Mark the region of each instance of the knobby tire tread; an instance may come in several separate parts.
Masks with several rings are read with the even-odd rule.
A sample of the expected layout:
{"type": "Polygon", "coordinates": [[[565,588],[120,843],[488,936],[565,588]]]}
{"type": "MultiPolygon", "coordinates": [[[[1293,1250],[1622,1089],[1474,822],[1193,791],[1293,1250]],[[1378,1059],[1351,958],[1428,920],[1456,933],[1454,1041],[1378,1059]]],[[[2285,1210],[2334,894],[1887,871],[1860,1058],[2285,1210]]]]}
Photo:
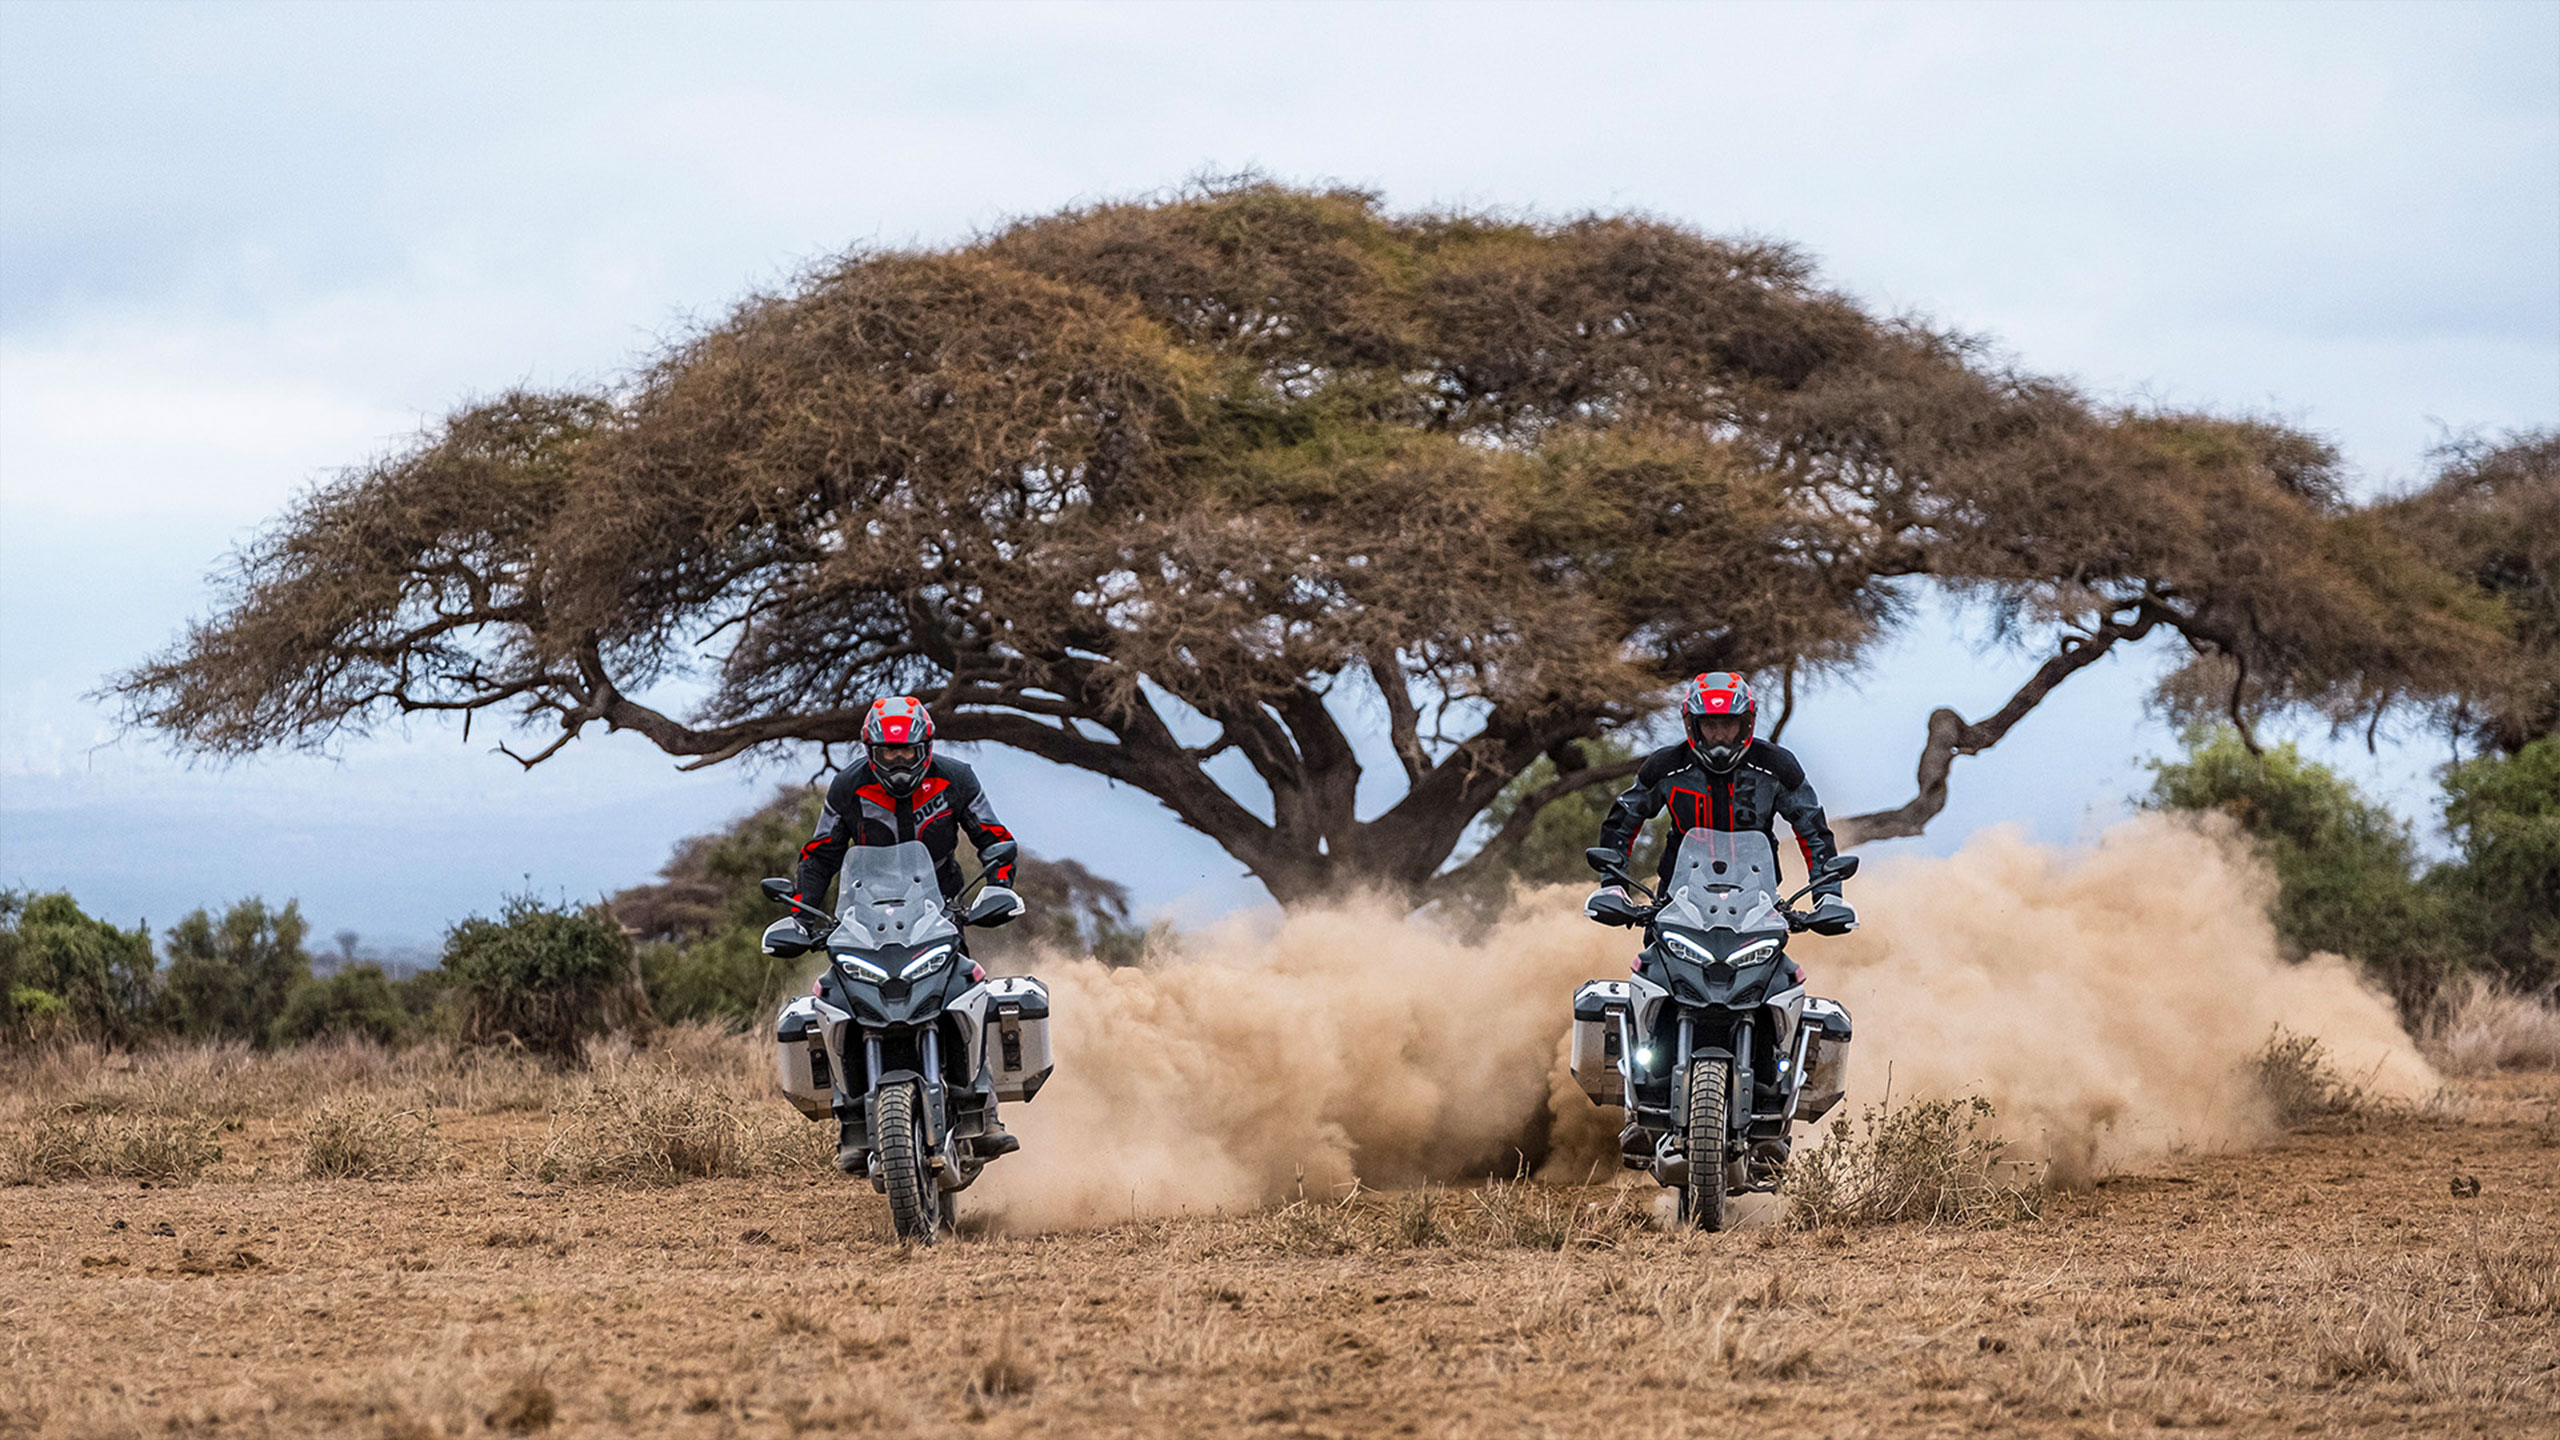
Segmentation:
{"type": "Polygon", "coordinates": [[[877,1106],[880,1165],[894,1230],[899,1237],[931,1245],[939,1238],[940,1206],[914,1114],[915,1094],[911,1088],[901,1085],[882,1092],[877,1106]]]}
{"type": "Polygon", "coordinates": [[[1689,1082],[1686,1146],[1689,1173],[1683,1187],[1685,1218],[1697,1228],[1711,1232],[1722,1231],[1727,1221],[1725,1146],[1727,1124],[1728,1072],[1721,1061],[1701,1061],[1694,1067],[1689,1082]]]}

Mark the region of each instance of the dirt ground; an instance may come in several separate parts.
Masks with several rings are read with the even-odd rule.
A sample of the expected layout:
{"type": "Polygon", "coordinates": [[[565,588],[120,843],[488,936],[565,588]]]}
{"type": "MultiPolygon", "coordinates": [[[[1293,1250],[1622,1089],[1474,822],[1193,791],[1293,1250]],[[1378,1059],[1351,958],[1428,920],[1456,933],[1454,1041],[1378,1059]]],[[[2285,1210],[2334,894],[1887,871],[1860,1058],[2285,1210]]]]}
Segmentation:
{"type": "MultiPolygon", "coordinates": [[[[1310,1200],[1263,1214],[1135,1222],[1076,1234],[1008,1235],[982,1226],[930,1251],[895,1244],[868,1188],[810,1170],[652,1186],[540,1182],[502,1161],[541,1137],[541,1114],[449,1112],[445,1174],[400,1182],[308,1181],[256,1162],[185,1185],[76,1181],[0,1189],[0,1434],[433,1436],[447,1434],[1521,1436],[2104,1434],[2167,1428],[2230,1434],[2560,1434],[2560,1079],[2546,1075],[2470,1083],[2464,1118],[2340,1124],[2247,1153],[2176,1158],[2055,1201],[2042,1219],[1988,1231],[1904,1226],[1804,1233],[1756,1220],[1724,1236],[1675,1235],[1642,1225],[1655,1192],[1526,1186],[1310,1200]]],[[[276,1152],[287,1140],[252,1120],[225,1139],[234,1160],[276,1152]]]]}

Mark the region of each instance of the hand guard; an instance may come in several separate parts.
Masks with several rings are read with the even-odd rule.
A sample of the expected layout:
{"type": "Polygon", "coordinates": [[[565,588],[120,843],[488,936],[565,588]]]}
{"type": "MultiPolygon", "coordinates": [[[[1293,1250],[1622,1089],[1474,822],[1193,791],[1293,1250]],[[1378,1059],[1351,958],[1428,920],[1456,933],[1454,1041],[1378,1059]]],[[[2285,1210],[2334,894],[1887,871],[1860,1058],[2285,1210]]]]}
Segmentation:
{"type": "Polygon", "coordinates": [[[1824,895],[1810,918],[1807,928],[1818,934],[1829,935],[1843,935],[1857,928],[1858,920],[1855,910],[1838,895],[1824,895]]]}
{"type": "Polygon", "coordinates": [[[776,921],[764,929],[761,947],[763,954],[783,958],[794,958],[804,954],[814,947],[815,942],[796,914],[776,921]]]}
{"type": "Polygon", "coordinates": [[[990,885],[982,889],[966,914],[965,923],[972,926],[991,928],[1007,924],[1024,914],[1027,907],[1016,891],[1000,885],[990,885]]]}

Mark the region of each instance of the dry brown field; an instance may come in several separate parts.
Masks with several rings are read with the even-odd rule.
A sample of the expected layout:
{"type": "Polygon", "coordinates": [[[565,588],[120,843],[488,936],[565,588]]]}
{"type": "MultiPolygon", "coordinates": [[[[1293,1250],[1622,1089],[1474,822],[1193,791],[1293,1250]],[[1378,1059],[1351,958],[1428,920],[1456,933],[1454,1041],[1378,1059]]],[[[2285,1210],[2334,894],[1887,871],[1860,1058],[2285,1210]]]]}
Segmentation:
{"type": "Polygon", "coordinates": [[[1988,1228],[1901,1224],[1801,1232],[1758,1202],[1740,1229],[1713,1237],[1662,1230],[1655,1190],[1510,1183],[1306,1198],[1253,1213],[1148,1219],[1064,1233],[1016,1234],[982,1221],[930,1251],[894,1243],[879,1199],[821,1165],[815,1132],[759,1093],[751,1064],[623,1057],[588,1077],[352,1050],[266,1060],[217,1055],[155,1068],[80,1056],[10,1073],[4,1119],[16,1184],[0,1193],[0,1433],[81,1436],[801,1435],[1679,1436],[1683,1435],[2560,1434],[2560,1076],[2472,1079],[2454,1113],[2345,1116],[2245,1153],[2175,1155],[2049,1201],[2040,1219],[1988,1228]],[[601,1147],[591,1134],[615,1117],[654,1149],[601,1147]],[[331,1166],[406,1178],[305,1178],[331,1166]]]}

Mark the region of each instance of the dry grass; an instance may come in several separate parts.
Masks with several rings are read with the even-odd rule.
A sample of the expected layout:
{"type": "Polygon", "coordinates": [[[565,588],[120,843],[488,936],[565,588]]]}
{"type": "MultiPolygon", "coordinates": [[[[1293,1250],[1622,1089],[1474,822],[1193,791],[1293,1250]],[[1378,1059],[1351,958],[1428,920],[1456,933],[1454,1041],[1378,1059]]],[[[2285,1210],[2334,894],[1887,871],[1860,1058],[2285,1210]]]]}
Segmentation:
{"type": "Polygon", "coordinates": [[[2276,1123],[2282,1129],[2293,1130],[2324,1121],[2354,1121],[2372,1117],[2385,1107],[2361,1085],[2337,1074],[2326,1048],[2318,1039],[2277,1028],[2251,1064],[2251,1077],[2271,1108],[2276,1123]]]}
{"type": "Polygon", "coordinates": [[[212,1122],[201,1118],[143,1114],[131,1115],[85,1113],[67,1108],[41,1116],[10,1137],[0,1152],[0,1183],[23,1185],[51,1182],[119,1179],[168,1184],[194,1180],[223,1155],[212,1122]]]}
{"type": "Polygon", "coordinates": [[[1477,1251],[1607,1249],[1655,1227],[1652,1198],[1660,1193],[1648,1183],[1596,1190],[1564,1189],[1517,1179],[1487,1181],[1473,1188],[1432,1186],[1404,1192],[1378,1192],[1355,1188],[1338,1200],[1313,1199],[1302,1195],[1261,1215],[1256,1222],[1272,1249],[1297,1255],[1342,1256],[1437,1248],[1477,1251]]]}
{"type": "Polygon", "coordinates": [[[520,1165],[525,1174],[546,1181],[669,1183],[690,1179],[821,1171],[829,1166],[832,1137],[776,1100],[769,1075],[739,1063],[744,1048],[735,1037],[697,1033],[642,1052],[614,1049],[591,1055],[591,1073],[570,1083],[552,1111],[549,1132],[538,1150],[520,1165]]]}
{"type": "Polygon", "coordinates": [[[2042,1212],[2045,1188],[2042,1168],[2005,1159],[2006,1143],[1988,1128],[1996,1115],[1991,1103],[1977,1096],[1958,1100],[1924,1100],[1868,1107],[1855,1131],[1846,1113],[1835,1120],[1823,1145],[1798,1153],[1781,1188],[1791,1224],[1806,1230],[1912,1222],[1986,1228],[2037,1218],[2042,1212]]]}
{"type": "Polygon", "coordinates": [[[2422,1041],[2430,1059],[2448,1075],[2475,1076],[2510,1070],[2560,1070],[2560,1002],[2550,995],[2528,995],[2505,989],[2477,975],[2468,979],[2449,1005],[2428,1024],[2422,1041]]]}
{"type": "Polygon", "coordinates": [[[302,1126],[303,1176],[320,1180],[350,1179],[383,1180],[414,1178],[435,1169],[444,1154],[434,1114],[395,1110],[368,1096],[326,1098],[313,1108],[302,1126]]]}

